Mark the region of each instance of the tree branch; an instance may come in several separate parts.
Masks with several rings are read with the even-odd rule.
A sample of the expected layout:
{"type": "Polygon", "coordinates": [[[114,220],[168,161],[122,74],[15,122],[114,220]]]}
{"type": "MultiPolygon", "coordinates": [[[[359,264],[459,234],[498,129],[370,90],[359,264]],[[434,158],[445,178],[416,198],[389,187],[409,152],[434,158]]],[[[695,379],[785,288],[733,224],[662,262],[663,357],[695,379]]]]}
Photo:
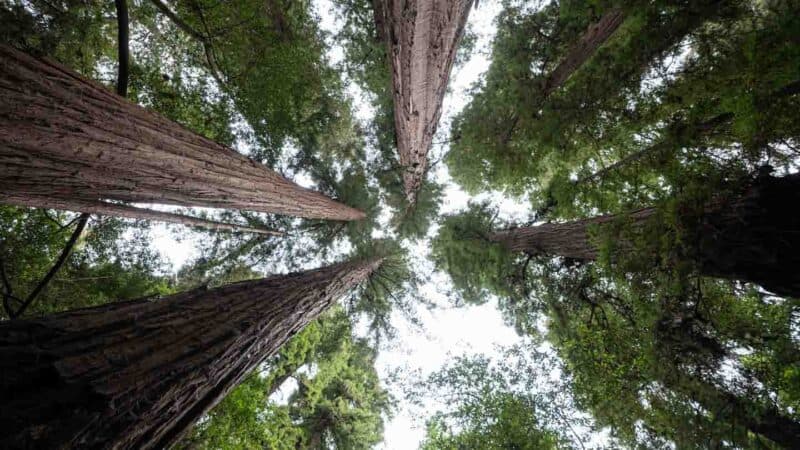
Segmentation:
{"type": "Polygon", "coordinates": [[[192,37],[204,43],[207,41],[207,37],[192,27],[175,14],[163,1],[159,0],[150,0],[163,14],[169,18],[172,23],[192,37]]]}
{"type": "Polygon", "coordinates": [[[130,58],[129,47],[129,20],[127,4],[126,0],[115,0],[115,4],[117,13],[118,33],[118,73],[116,89],[118,95],[125,97],[127,96],[129,73],[129,62],[130,58]]]}
{"type": "Polygon", "coordinates": [[[13,319],[19,317],[37,297],[44,289],[59,270],[69,256],[75,244],[82,233],[88,221],[89,214],[82,214],[69,240],[65,246],[56,262],[45,276],[36,287],[28,296],[17,311],[8,315],[13,319]]]}
{"type": "Polygon", "coordinates": [[[180,29],[199,41],[203,49],[206,61],[209,67],[210,74],[219,85],[220,89],[224,89],[225,85],[223,78],[224,74],[217,62],[209,36],[195,29],[190,25],[184,21],[176,14],[161,0],[151,0],[158,10],[168,17],[170,21],[180,29]]]}

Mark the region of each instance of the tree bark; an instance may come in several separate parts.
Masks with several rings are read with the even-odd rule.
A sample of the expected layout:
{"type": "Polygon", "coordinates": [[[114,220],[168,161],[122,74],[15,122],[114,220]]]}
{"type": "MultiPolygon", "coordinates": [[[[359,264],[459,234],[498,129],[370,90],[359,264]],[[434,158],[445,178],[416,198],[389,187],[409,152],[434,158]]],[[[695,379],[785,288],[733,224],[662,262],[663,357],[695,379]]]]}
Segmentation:
{"type": "Polygon", "coordinates": [[[783,296],[800,297],[800,209],[800,173],[777,178],[764,176],[757,180],[738,198],[726,204],[720,205],[700,218],[695,230],[696,251],[692,256],[697,262],[702,273],[711,276],[755,282],[773,293],[783,296]]]}
{"type": "MultiPolygon", "coordinates": [[[[794,206],[800,204],[800,173],[777,178],[769,176],[759,177],[737,197],[727,201],[717,201],[707,205],[698,217],[679,217],[679,221],[687,230],[685,256],[694,262],[701,273],[708,276],[753,282],[781,296],[800,297],[800,222],[800,210],[794,206]]],[[[487,238],[491,241],[501,244],[510,251],[539,255],[559,256],[582,261],[591,261],[597,258],[597,247],[590,241],[589,228],[616,220],[617,216],[610,215],[564,223],[514,228],[496,231],[487,238]]],[[[646,208],[627,214],[635,227],[643,224],[654,216],[655,208],[646,208]]],[[[636,250],[632,242],[618,240],[614,245],[621,252],[636,250]]]]}
{"type": "Polygon", "coordinates": [[[0,324],[0,421],[4,429],[0,436],[0,448],[83,448],[87,449],[126,448],[167,448],[246,376],[248,372],[277,351],[287,340],[334,303],[336,299],[365,279],[383,262],[380,258],[338,264],[310,271],[233,284],[213,290],[198,289],[157,300],[143,299],[72,311],[35,320],[8,321],[0,324]]]}
{"type": "Polygon", "coordinates": [[[589,27],[545,80],[543,90],[543,97],[546,98],[565,83],[573,73],[577,71],[614,33],[624,21],[625,15],[622,10],[615,8],[607,12],[595,23],[589,27]]]}
{"type": "Polygon", "coordinates": [[[134,219],[158,221],[199,227],[223,231],[244,232],[280,236],[286,234],[281,231],[216,221],[176,213],[159,211],[131,206],[124,204],[112,203],[101,201],[86,201],[78,199],[71,199],[67,201],[57,198],[49,198],[30,196],[24,196],[20,197],[0,192],[0,203],[21,206],[65,210],[70,210],[83,213],[122,217],[134,219]]]}
{"type": "Polygon", "coordinates": [[[450,74],[473,0],[377,0],[372,3],[376,9],[375,16],[377,34],[385,38],[392,70],[393,98],[397,145],[406,198],[410,204],[414,204],[428,167],[427,155],[441,115],[442,104],[450,74]]]}
{"type": "Polygon", "coordinates": [[[362,212],[336,202],[320,194],[301,187],[231,149],[215,143],[111,93],[105,88],[49,60],[37,59],[4,45],[0,45],[0,177],[4,181],[3,192],[20,198],[31,197],[56,198],[67,203],[74,199],[89,202],[109,200],[239,209],[333,220],[357,220],[365,217],[362,212]]]}
{"type": "MultiPolygon", "coordinates": [[[[490,241],[500,244],[508,250],[514,252],[522,252],[533,255],[545,255],[558,256],[583,261],[594,261],[598,255],[596,246],[590,241],[589,229],[594,226],[609,223],[620,218],[615,215],[608,215],[564,223],[549,223],[537,226],[512,228],[496,231],[487,236],[490,241]]],[[[645,208],[631,213],[627,216],[636,223],[644,222],[654,214],[656,208],[645,208]]]]}

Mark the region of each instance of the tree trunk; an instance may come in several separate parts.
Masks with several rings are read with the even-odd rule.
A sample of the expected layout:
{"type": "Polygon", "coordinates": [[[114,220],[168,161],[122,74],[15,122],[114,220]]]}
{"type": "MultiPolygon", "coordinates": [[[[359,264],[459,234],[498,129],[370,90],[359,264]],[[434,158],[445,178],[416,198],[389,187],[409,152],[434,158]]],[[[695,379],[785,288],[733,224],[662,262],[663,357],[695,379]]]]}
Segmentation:
{"type": "Polygon", "coordinates": [[[596,51],[600,47],[608,40],[624,21],[625,15],[622,10],[614,8],[603,15],[600,20],[589,27],[558,65],[549,75],[545,81],[543,91],[545,98],[564,84],[574,72],[578,70],[596,51]]]}
{"type": "Polygon", "coordinates": [[[692,256],[699,264],[701,272],[710,276],[754,282],[781,296],[800,297],[800,216],[800,173],[777,178],[764,176],[755,181],[741,197],[727,204],[722,204],[703,216],[697,225],[694,238],[696,251],[692,256]]]}
{"type": "Polygon", "coordinates": [[[109,304],[33,320],[0,322],[0,422],[5,429],[0,435],[0,448],[137,448],[167,448],[246,376],[248,372],[277,351],[287,340],[334,303],[336,299],[369,276],[382,263],[381,258],[338,264],[310,271],[233,284],[213,290],[198,289],[153,301],[147,299],[109,304]]]}
{"type": "Polygon", "coordinates": [[[83,213],[122,217],[134,219],[157,221],[187,225],[223,231],[245,232],[269,235],[282,236],[284,232],[263,228],[259,228],[217,221],[175,213],[135,207],[124,204],[112,203],[101,201],[86,201],[78,199],[63,200],[58,198],[47,198],[31,196],[18,197],[0,191],[0,203],[21,206],[65,210],[71,210],[83,213]]]}
{"type": "Polygon", "coordinates": [[[0,45],[0,174],[4,193],[23,199],[27,197],[52,198],[68,203],[73,199],[88,202],[109,200],[239,209],[333,220],[356,220],[364,217],[363,213],[295,184],[243,155],[191,132],[112,93],[105,88],[51,61],[37,59],[4,45],[0,45]]]}
{"type": "Polygon", "coordinates": [[[800,441],[800,423],[785,415],[773,406],[769,405],[760,405],[740,397],[718,387],[712,383],[693,377],[684,377],[678,381],[668,378],[663,381],[667,386],[676,391],[681,392],[692,400],[698,402],[705,410],[718,415],[724,420],[732,424],[737,424],[756,434],[763,436],[788,449],[798,448],[800,441]]]}
{"type": "MultiPolygon", "coordinates": [[[[614,215],[608,215],[564,223],[549,223],[532,227],[519,227],[496,231],[489,236],[490,241],[500,244],[510,251],[515,252],[522,252],[533,255],[545,255],[558,256],[583,261],[594,261],[597,256],[597,247],[590,241],[589,230],[592,226],[605,224],[620,219],[614,215]]],[[[650,218],[655,212],[655,208],[646,208],[634,212],[627,215],[636,223],[643,222],[650,218]]]]}
{"type": "Polygon", "coordinates": [[[375,13],[377,34],[386,40],[392,71],[395,122],[397,145],[405,193],[409,203],[414,204],[428,167],[427,155],[436,131],[451,70],[473,0],[377,0],[372,3],[381,10],[375,13]]]}
{"type": "MultiPolygon", "coordinates": [[[[800,297],[800,231],[800,210],[794,205],[800,205],[800,173],[777,178],[764,175],[753,182],[735,199],[725,202],[718,201],[706,206],[703,212],[697,218],[679,217],[681,224],[687,227],[686,256],[694,262],[701,273],[708,276],[754,282],[781,296],[800,297]]],[[[584,261],[596,260],[598,250],[590,240],[589,227],[614,221],[617,216],[602,216],[565,223],[514,228],[493,232],[488,240],[501,244],[509,250],[531,254],[559,256],[584,261]]],[[[655,214],[655,208],[644,208],[628,215],[634,226],[643,224],[655,214]]],[[[635,251],[634,243],[618,240],[614,246],[620,251],[635,251]]]]}

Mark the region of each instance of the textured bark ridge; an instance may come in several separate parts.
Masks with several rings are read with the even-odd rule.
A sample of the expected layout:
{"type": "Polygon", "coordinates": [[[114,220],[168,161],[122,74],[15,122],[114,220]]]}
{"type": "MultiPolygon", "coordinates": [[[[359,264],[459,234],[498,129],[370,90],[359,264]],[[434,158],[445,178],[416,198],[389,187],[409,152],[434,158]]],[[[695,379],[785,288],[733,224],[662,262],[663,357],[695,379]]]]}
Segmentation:
{"type": "Polygon", "coordinates": [[[157,300],[144,299],[73,311],[39,319],[10,321],[0,324],[0,448],[166,449],[235,386],[258,364],[273,354],[293,335],[379,267],[381,259],[373,259],[339,264],[310,271],[233,284],[213,290],[198,289],[157,300]]]}
{"type": "MultiPolygon", "coordinates": [[[[678,219],[686,230],[686,256],[695,262],[701,273],[708,276],[752,282],[782,296],[800,297],[800,222],[800,177],[799,173],[778,178],[765,176],[754,181],[738,196],[728,201],[717,201],[705,206],[699,217],[682,217],[678,219]]],[[[586,261],[594,260],[597,256],[597,249],[590,241],[588,233],[589,227],[615,220],[615,216],[602,216],[572,222],[506,229],[494,232],[488,239],[504,246],[509,250],[542,255],[551,255],[586,261]]],[[[655,208],[646,208],[628,214],[634,225],[642,224],[654,215],[655,208]]],[[[617,242],[614,246],[621,251],[633,247],[633,243],[617,242]]]]}
{"type": "Polygon", "coordinates": [[[215,143],[112,93],[103,86],[83,78],[74,72],[51,61],[37,59],[4,45],[0,45],[0,176],[3,180],[3,193],[18,197],[55,198],[67,204],[73,199],[88,202],[109,200],[240,209],[332,220],[357,220],[364,217],[363,213],[299,186],[231,149],[215,143]]]}
{"type": "Polygon", "coordinates": [[[625,15],[621,9],[612,9],[603,15],[598,21],[589,27],[558,65],[550,74],[545,81],[543,91],[545,98],[564,84],[572,74],[576,71],[608,40],[624,21],[625,15]]]}
{"type": "Polygon", "coordinates": [[[437,128],[449,76],[473,0],[374,0],[377,34],[386,40],[392,73],[396,137],[405,193],[409,203],[413,204],[428,167],[427,155],[437,128]]]}
{"type": "MultiPolygon", "coordinates": [[[[560,256],[581,261],[592,261],[598,256],[596,247],[590,240],[589,231],[590,227],[607,223],[617,220],[619,216],[607,215],[577,221],[562,223],[549,223],[532,227],[519,227],[496,231],[489,235],[489,240],[502,245],[511,252],[522,252],[534,255],[547,255],[560,256]]],[[[647,220],[655,213],[655,208],[645,208],[626,215],[636,224],[647,220]]]]}

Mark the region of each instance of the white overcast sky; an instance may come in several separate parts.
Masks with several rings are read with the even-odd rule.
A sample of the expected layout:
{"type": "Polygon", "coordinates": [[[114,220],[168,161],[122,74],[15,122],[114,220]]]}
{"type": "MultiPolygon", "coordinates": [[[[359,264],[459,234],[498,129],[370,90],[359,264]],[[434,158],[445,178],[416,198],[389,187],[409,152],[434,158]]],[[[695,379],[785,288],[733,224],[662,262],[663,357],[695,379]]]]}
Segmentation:
{"type": "MultiPolygon", "coordinates": [[[[399,401],[395,415],[386,424],[385,441],[379,448],[390,450],[404,450],[417,448],[424,435],[424,419],[442,405],[435,399],[430,399],[428,412],[411,407],[405,401],[401,384],[389,382],[399,375],[406,378],[416,374],[426,375],[440,368],[451,356],[480,353],[492,354],[497,345],[511,345],[521,341],[512,329],[504,324],[493,300],[480,306],[453,308],[446,294],[449,286],[449,279],[441,273],[434,273],[431,282],[422,287],[422,293],[430,300],[443,306],[431,311],[419,307],[422,328],[411,327],[402,317],[393,317],[393,325],[398,329],[397,338],[381,351],[376,367],[387,386],[399,401]]],[[[439,128],[443,135],[448,134],[450,120],[468,101],[466,91],[488,67],[488,48],[495,31],[494,19],[500,8],[497,1],[481,1],[479,7],[470,14],[469,24],[479,38],[471,59],[451,76],[450,89],[444,101],[442,118],[439,128]]],[[[190,237],[177,242],[166,226],[154,225],[152,230],[153,244],[176,269],[197,255],[197,242],[190,237]]],[[[465,208],[470,197],[451,183],[444,164],[438,164],[433,173],[435,179],[446,186],[441,213],[450,213],[465,208]]],[[[530,210],[528,205],[495,195],[481,195],[481,199],[489,196],[507,218],[526,218],[530,210]]],[[[330,0],[314,0],[315,7],[321,19],[321,29],[333,32],[339,28],[330,0]]],[[[358,87],[351,85],[349,94],[353,97],[359,121],[370,121],[372,112],[358,87]]],[[[424,260],[427,243],[419,243],[411,247],[418,253],[419,265],[415,270],[432,271],[431,264],[424,260]]],[[[329,59],[334,63],[342,58],[342,50],[330,41],[331,49],[329,59]]],[[[431,151],[435,159],[448,149],[440,145],[431,151]]]]}

